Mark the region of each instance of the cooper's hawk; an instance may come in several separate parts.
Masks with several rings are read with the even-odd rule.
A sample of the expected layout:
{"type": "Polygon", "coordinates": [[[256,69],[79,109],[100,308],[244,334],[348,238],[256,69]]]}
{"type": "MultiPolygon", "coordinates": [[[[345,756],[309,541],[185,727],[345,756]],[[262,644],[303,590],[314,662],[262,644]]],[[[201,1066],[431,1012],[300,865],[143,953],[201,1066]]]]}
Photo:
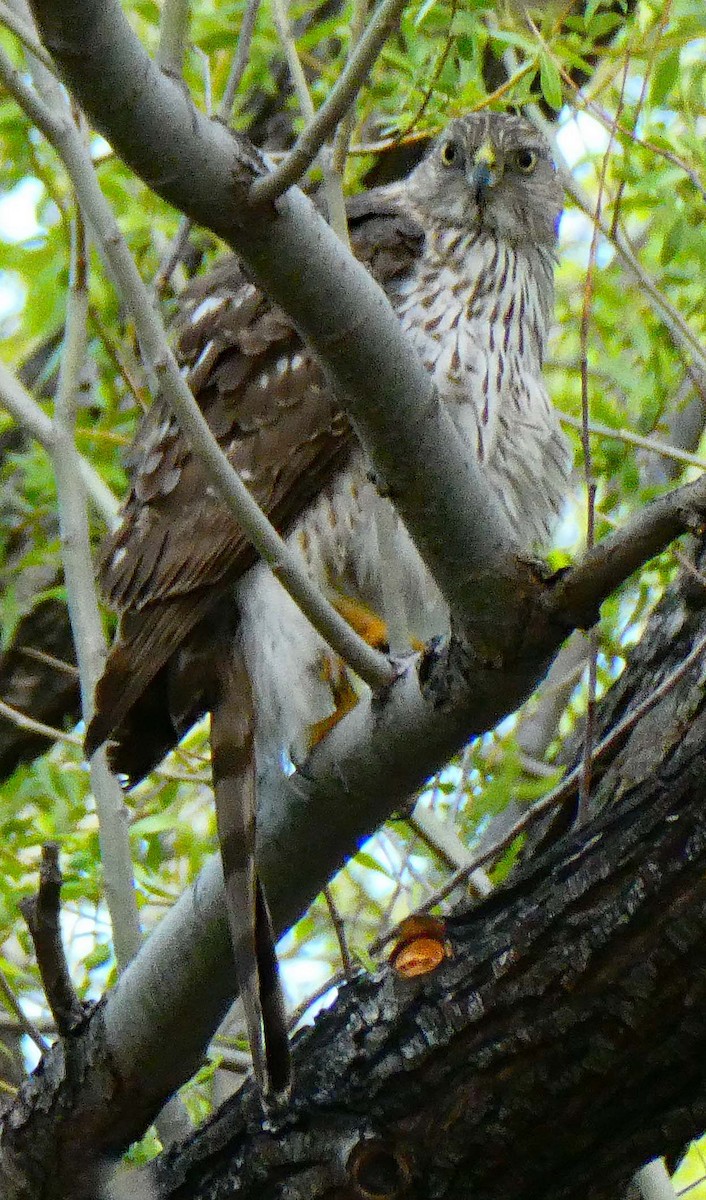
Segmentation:
{"type": "MultiPolygon", "coordinates": [[[[251,742],[254,733],[259,766],[302,756],[351,689],[347,671],[255,554],[235,521],[217,500],[165,403],[157,401],[141,423],[131,454],[132,484],[121,525],[104,550],[102,576],[106,597],[120,614],[120,630],[96,695],[97,710],[86,740],[88,753],[109,739],[111,764],[133,784],[157,763],[201,713],[211,711],[214,782],[234,946],[256,1067],[277,1088],[286,1083],[281,1011],[266,908],[253,871],[254,805],[251,742]],[[259,1007],[264,1006],[264,1048],[259,1007]]],[[[564,496],[570,455],[540,374],[553,302],[553,269],[561,193],[544,138],[518,116],[485,113],[454,120],[407,180],[354,198],[348,205],[352,247],[383,289],[483,469],[521,547],[528,550],[547,538],[564,496]]],[[[297,547],[312,577],[372,640],[385,641],[382,613],[383,571],[373,510],[375,495],[361,450],[321,368],[285,315],[248,281],[235,260],[229,257],[191,290],[182,313],[179,348],[193,390],[217,439],[270,518],[297,547]]],[[[448,628],[447,609],[403,526],[397,522],[395,574],[410,635],[423,640],[448,628]]]]}

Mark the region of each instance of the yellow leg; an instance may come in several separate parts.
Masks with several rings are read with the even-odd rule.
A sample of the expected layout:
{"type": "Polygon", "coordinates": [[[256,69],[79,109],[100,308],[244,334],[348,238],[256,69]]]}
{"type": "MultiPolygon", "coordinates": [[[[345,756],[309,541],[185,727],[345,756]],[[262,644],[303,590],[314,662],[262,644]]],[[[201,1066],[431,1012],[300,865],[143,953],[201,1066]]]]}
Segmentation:
{"type": "Polygon", "coordinates": [[[340,593],[336,593],[332,598],[331,602],[338,612],[359,635],[372,647],[381,648],[388,644],[388,631],[386,622],[378,616],[364,604],[340,593]]]}
{"type": "MultiPolygon", "coordinates": [[[[339,613],[357,633],[370,645],[378,649],[387,649],[389,640],[387,623],[364,604],[341,593],[335,593],[331,598],[331,602],[339,613]]],[[[334,682],[330,668],[327,662],[324,677],[331,683],[335,704],[335,710],[327,717],[311,726],[309,732],[309,744],[311,749],[318,744],[341,719],[354,708],[358,701],[358,696],[351,682],[345,667],[341,662],[338,677],[334,682]]],[[[420,651],[425,647],[416,639],[412,639],[413,650],[420,651]]]]}

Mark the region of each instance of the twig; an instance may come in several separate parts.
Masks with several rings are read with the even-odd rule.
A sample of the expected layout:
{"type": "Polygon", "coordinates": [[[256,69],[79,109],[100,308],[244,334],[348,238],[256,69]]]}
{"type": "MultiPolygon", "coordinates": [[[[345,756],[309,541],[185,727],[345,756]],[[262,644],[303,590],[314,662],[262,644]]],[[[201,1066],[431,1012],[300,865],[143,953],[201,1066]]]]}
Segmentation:
{"type": "Polygon", "coordinates": [[[73,679],[78,679],[79,674],[77,669],[74,665],[56,657],[46,652],[30,646],[18,646],[17,651],[18,655],[31,659],[49,666],[59,672],[68,676],[73,679]]]}
{"type": "Polygon", "coordinates": [[[323,894],[337,939],[345,978],[349,978],[353,972],[353,966],[346,935],[345,925],[334,899],[330,885],[327,885],[323,890],[323,894]]]}
{"type": "Polygon", "coordinates": [[[24,82],[5,55],[0,51],[0,77],[62,157],[92,231],[102,246],[123,301],[133,317],[146,361],[151,363],[161,391],[170,404],[196,458],[200,461],[220,498],[236,518],[258,552],[326,642],[373,690],[391,683],[396,673],[385,657],[364,642],[316,588],[303,567],[299,556],[276,532],[220,448],[179,369],[160,320],[108,204],[99,187],[92,164],[75,127],[51,112],[24,82]]]}
{"type": "Polygon", "coordinates": [[[237,49],[235,53],[218,112],[218,118],[226,123],[229,122],[234,100],[248,64],[251,45],[260,4],[260,0],[248,0],[239,31],[237,49]]]}
{"type": "MultiPolygon", "coordinates": [[[[0,361],[0,404],[10,413],[17,423],[33,437],[51,454],[54,446],[54,429],[51,421],[16,377],[4,364],[0,361]]],[[[116,528],[119,509],[117,499],[89,462],[79,453],[78,460],[78,470],[91,500],[110,529],[116,528]]]]}
{"type": "MultiPolygon", "coordinates": [[[[655,282],[639,261],[625,233],[619,229],[614,229],[602,218],[597,218],[590,197],[574,177],[557,143],[554,128],[534,103],[524,106],[525,115],[544,135],[552,146],[554,159],[564,187],[576,204],[592,221],[597,220],[600,231],[612,245],[630,274],[636,279],[678,344],[691,354],[700,372],[706,375],[706,350],[688,323],[664,295],[655,282]]],[[[512,49],[507,49],[502,57],[510,72],[516,72],[518,64],[517,57],[512,49]]]]}
{"type": "MultiPolygon", "coordinates": [[[[588,430],[590,434],[610,439],[622,441],[676,462],[706,470],[706,459],[672,445],[647,436],[639,435],[625,428],[616,428],[591,420],[588,424],[588,430]]],[[[582,428],[582,420],[564,413],[560,413],[560,420],[563,425],[578,430],[582,428]]]]}
{"type": "MultiPolygon", "coordinates": [[[[426,912],[448,897],[457,887],[466,882],[471,873],[497,858],[504,851],[524,832],[539,819],[574,796],[581,778],[582,768],[581,764],[570,772],[562,782],[534,805],[508,829],[504,835],[477,855],[465,866],[459,870],[421,906],[415,912],[426,912]]],[[[691,653],[655,689],[649,696],[626,715],[594,749],[592,755],[592,767],[600,761],[669,693],[706,651],[706,634],[698,640],[691,653]]],[[[369,947],[370,953],[375,953],[396,934],[394,929],[369,947]]]]}
{"type": "MultiPolygon", "coordinates": [[[[241,25],[236,52],[234,56],[226,85],[217,113],[217,119],[227,125],[230,121],[235,96],[248,63],[251,45],[259,8],[260,0],[248,0],[241,25]]],[[[182,216],[177,231],[168,249],[163,255],[154,282],[154,289],[157,295],[161,295],[180,261],[188,244],[193,222],[189,218],[182,216]]]]}
{"type": "MultiPolygon", "coordinates": [[[[615,127],[613,127],[601,164],[595,212],[583,298],[580,328],[582,427],[581,432],[587,493],[587,551],[591,552],[595,543],[595,510],[596,484],[593,471],[589,432],[588,354],[589,332],[598,239],[598,223],[601,217],[608,165],[615,136],[615,127]]],[[[592,755],[596,720],[597,659],[598,649],[597,631],[593,627],[589,634],[588,660],[587,704],[582,756],[582,766],[576,822],[581,823],[587,818],[590,795],[592,755]]],[[[621,87],[615,119],[617,123],[622,109],[630,59],[629,48],[625,58],[621,87]]],[[[538,38],[542,40],[529,15],[527,19],[538,38]]]]}
{"type": "MultiPolygon", "coordinates": [[[[356,118],[355,103],[352,103],[340,122],[336,131],[333,143],[331,162],[331,170],[343,181],[348,150],[356,118]]],[[[350,40],[349,59],[359,42],[365,29],[365,24],[368,8],[368,0],[353,0],[353,10],[350,25],[350,40]]]]}
{"type": "MultiPolygon", "coordinates": [[[[305,75],[297,50],[288,15],[286,0],[272,0],[272,11],[279,38],[283,47],[294,89],[303,118],[310,125],[315,118],[315,110],[305,75]]],[[[345,203],[343,195],[341,177],[333,170],[330,156],[322,149],[321,155],[323,172],[323,191],[329,223],[342,241],[350,249],[345,203]]]]}
{"type": "Polygon", "coordinates": [[[382,0],[380,5],[329,96],[300,136],[285,160],[272,172],[252,183],[250,194],[252,202],[258,204],[271,203],[297,182],[312,163],[319,151],[350,107],[364,83],[388,36],[396,27],[399,16],[405,6],[405,0],[382,0]]]}
{"type": "Polygon", "coordinates": [[[621,527],[600,541],[563,573],[557,574],[552,581],[551,593],[546,596],[547,612],[552,614],[552,618],[572,627],[587,629],[595,623],[600,606],[606,598],[636,570],[665,549],[679,534],[695,529],[702,530],[706,519],[706,475],[684,485],[646,504],[621,527]]]}
{"type": "Polygon", "coordinates": [[[161,68],[176,78],[182,78],[185,52],[188,38],[190,18],[190,0],[163,0],[160,24],[160,39],[156,59],[161,68]]]}
{"type": "Polygon", "coordinates": [[[40,722],[3,701],[0,701],[0,716],[4,717],[18,727],[37,734],[55,741],[61,741],[74,746],[82,747],[82,739],[74,734],[68,733],[40,722]]]}
{"type": "MultiPolygon", "coordinates": [[[[82,222],[78,214],[72,225],[70,284],[67,302],[65,337],[55,404],[53,462],[57,488],[59,523],[69,613],[79,670],[83,715],[87,722],[93,713],[95,687],[102,672],[105,654],[105,643],[95,590],[87,511],[80,476],[76,469],[75,422],[78,398],[85,361],[88,304],[86,246],[82,222]]],[[[119,969],[123,969],[139,949],[141,937],[124,800],[118,782],[107,768],[107,760],[104,753],[93,756],[90,766],[92,786],[97,806],[100,844],[106,899],[111,918],[116,958],[119,969]]]]}
{"type": "Polygon", "coordinates": [[[40,974],[48,1003],[60,1035],[70,1035],[83,1022],[87,1010],[78,998],[72,983],[65,956],[60,929],[60,894],[63,881],[59,863],[59,849],[57,843],[46,843],[42,849],[39,888],[35,897],[22,899],[19,906],[26,922],[34,945],[40,974]]]}
{"type": "MultiPolygon", "coordinates": [[[[461,841],[450,822],[441,821],[430,809],[418,800],[413,812],[407,819],[408,825],[437,856],[449,867],[454,870],[464,868],[470,864],[473,857],[466,846],[461,841]]],[[[478,895],[482,897],[488,895],[493,889],[493,884],[485,871],[480,869],[471,873],[469,879],[478,895]]]]}
{"type": "Polygon", "coordinates": [[[56,67],[51,57],[42,45],[30,24],[25,21],[6,4],[4,0],[0,0],[0,23],[10,30],[30,53],[43,64],[45,68],[56,75],[56,67]]]}
{"type": "Polygon", "coordinates": [[[0,971],[0,991],[4,998],[7,1008],[15,1015],[17,1024],[16,1028],[20,1028],[35,1044],[42,1055],[49,1050],[49,1044],[36,1026],[25,1014],[14,992],[1,969],[0,971]]]}

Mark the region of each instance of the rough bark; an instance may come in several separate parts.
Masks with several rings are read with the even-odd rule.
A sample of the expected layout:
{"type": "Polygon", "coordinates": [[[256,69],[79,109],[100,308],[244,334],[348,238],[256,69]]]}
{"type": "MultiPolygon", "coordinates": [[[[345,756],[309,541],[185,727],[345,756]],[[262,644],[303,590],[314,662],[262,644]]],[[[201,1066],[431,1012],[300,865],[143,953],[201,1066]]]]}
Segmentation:
{"type": "MultiPolygon", "coordinates": [[[[452,918],[447,929],[453,954],[434,974],[405,982],[389,966],[344,988],[334,1007],[296,1042],[296,1094],[276,1130],[263,1134],[251,1090],[244,1090],[186,1146],[165,1159],[159,1173],[163,1195],[214,1199],[230,1195],[237,1179],[241,1197],[414,1196],[482,1200],[581,1197],[614,1199],[640,1164],[659,1153],[673,1157],[706,1123],[702,1062],[706,1045],[706,881],[706,832],[702,815],[706,712],[700,664],[638,725],[595,781],[594,814],[585,829],[569,833],[491,899],[452,918]]],[[[687,575],[659,606],[625,673],[601,708],[605,731],[644,697],[683,659],[706,624],[706,589],[687,575]]]]}
{"type": "MultiPolygon", "coordinates": [[[[701,813],[706,726],[701,664],[683,677],[615,752],[595,781],[594,814],[585,828],[567,834],[492,898],[451,918],[447,930],[452,954],[433,974],[404,981],[388,966],[343,988],[335,1005],[295,1041],[296,1089],[291,1106],[265,1130],[252,1089],[246,1088],[186,1145],[162,1159],[158,1179],[161,1196],[217,1199],[236,1193],[244,1198],[425,1197],[483,1200],[614,1199],[639,1165],[659,1153],[672,1157],[706,1125],[706,1102],[702,1066],[706,1044],[706,834],[701,813]]],[[[139,1095],[112,1071],[99,1009],[79,1035],[53,1051],[6,1118],[4,1160],[34,1170],[27,1185],[7,1196],[65,1196],[68,1178],[76,1195],[94,1196],[97,1155],[116,1155],[134,1127],[139,1095]]],[[[602,705],[602,727],[607,729],[646,696],[684,657],[706,626],[706,590],[687,573],[659,605],[624,675],[602,705]]]]}

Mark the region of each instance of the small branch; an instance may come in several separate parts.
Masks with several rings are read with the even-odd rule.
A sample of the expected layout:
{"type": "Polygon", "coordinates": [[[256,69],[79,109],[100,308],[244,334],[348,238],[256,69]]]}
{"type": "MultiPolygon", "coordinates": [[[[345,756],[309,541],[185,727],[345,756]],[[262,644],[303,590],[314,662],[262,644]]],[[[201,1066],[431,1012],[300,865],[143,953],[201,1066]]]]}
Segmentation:
{"type": "MultiPolygon", "coordinates": [[[[51,421],[16,377],[4,364],[0,361],[0,403],[29,435],[33,437],[51,454],[54,446],[54,429],[51,421]]],[[[94,507],[111,530],[116,527],[119,509],[117,499],[89,462],[79,453],[78,458],[78,470],[94,507]]],[[[2,65],[0,61],[0,76],[2,72],[2,65]]]]}
{"type": "Polygon", "coordinates": [[[74,734],[68,733],[40,722],[3,701],[0,701],[0,716],[4,717],[18,727],[55,741],[61,741],[82,748],[82,739],[74,734]]]}
{"type": "MultiPolygon", "coordinates": [[[[332,151],[331,168],[333,173],[339,176],[342,184],[344,175],[347,156],[356,117],[355,103],[351,103],[349,109],[340,122],[335,134],[332,151]]],[[[365,22],[368,9],[368,0],[354,0],[350,28],[350,40],[349,59],[359,43],[365,28],[365,22]]]]}
{"type": "MultiPolygon", "coordinates": [[[[458,836],[452,823],[448,821],[442,821],[427,807],[419,800],[413,812],[407,819],[408,825],[443,862],[453,870],[464,869],[472,862],[473,856],[458,836]]],[[[493,885],[487,873],[481,869],[473,869],[469,877],[469,881],[479,896],[484,897],[493,890],[493,885]]]]}
{"type": "MultiPolygon", "coordinates": [[[[315,110],[303,68],[298,54],[287,11],[287,0],[272,0],[272,11],[277,31],[285,53],[288,67],[301,112],[306,122],[310,125],[315,119],[315,110]]],[[[325,199],[327,215],[329,223],[343,243],[350,249],[346,212],[341,179],[331,167],[331,155],[322,151],[323,185],[322,191],[325,199]]]]}
{"type": "Polygon", "coordinates": [[[252,202],[259,205],[270,203],[294,185],[309,167],[325,142],[332,134],[357,96],[389,35],[396,29],[399,17],[405,5],[405,0],[383,0],[377,10],[326,101],[297,140],[292,150],[274,171],[253,183],[250,192],[252,202]]]}
{"type": "MultiPolygon", "coordinates": [[[[85,362],[88,306],[86,246],[82,222],[77,215],[72,224],[71,262],[65,336],[56,398],[52,457],[57,485],[59,523],[68,606],[79,671],[83,714],[87,722],[93,713],[94,690],[104,667],[105,643],[94,583],[95,574],[91,556],[88,519],[80,474],[77,470],[77,452],[74,439],[77,404],[85,362]]],[[[119,784],[108,770],[104,755],[97,755],[90,761],[91,781],[98,813],[100,846],[106,898],[111,918],[116,958],[120,971],[139,950],[141,935],[134,883],[125,804],[119,784]]]]}
{"type": "Polygon", "coordinates": [[[252,40],[261,0],[248,0],[239,31],[237,49],[233,59],[226,85],[218,111],[218,118],[227,124],[229,123],[235,97],[248,64],[252,40]]]}
{"type": "Polygon", "coordinates": [[[287,5],[287,0],[272,0],[272,13],[277,32],[284,51],[292,83],[303,118],[310,125],[315,117],[315,110],[301,62],[297,51],[288,16],[287,5]]]}
{"type": "MultiPolygon", "coordinates": [[[[580,784],[583,768],[582,762],[569,773],[561,783],[535,804],[525,813],[497,840],[471,859],[469,863],[460,869],[416,911],[421,913],[429,911],[446,898],[458,887],[466,883],[472,873],[498,858],[523,833],[539,819],[574,797],[580,784]]],[[[591,758],[592,767],[614,749],[630,732],[678,683],[701,658],[706,651],[706,634],[698,641],[687,657],[662,682],[647,698],[638,705],[594,748],[591,758]]],[[[371,944],[368,951],[375,953],[398,933],[396,927],[371,944]]]]}
{"type": "Polygon", "coordinates": [[[156,61],[161,68],[175,78],[181,79],[183,75],[183,66],[189,31],[191,1],[187,0],[164,0],[160,23],[160,39],[156,57],[156,61]]]}
{"type": "Polygon", "coordinates": [[[15,1029],[20,1029],[33,1041],[40,1053],[45,1054],[49,1049],[50,1045],[37,1027],[25,1014],[13,990],[5,977],[4,973],[0,970],[0,989],[7,1008],[15,1015],[16,1021],[15,1029]]]}
{"type": "MultiPolygon", "coordinates": [[[[588,554],[593,550],[595,542],[595,509],[596,489],[589,435],[589,396],[588,363],[589,332],[598,239],[598,226],[602,213],[608,165],[615,135],[613,126],[601,164],[593,227],[582,307],[580,329],[581,391],[582,418],[581,435],[587,491],[587,529],[586,546],[588,554]]],[[[586,819],[590,802],[592,756],[595,732],[598,642],[596,629],[589,632],[588,659],[587,702],[577,816],[577,821],[581,822],[586,819]]],[[[615,119],[617,123],[622,110],[630,58],[629,48],[624,63],[621,87],[615,119]]],[[[529,17],[530,25],[541,43],[541,36],[529,17]]]]}
{"type": "Polygon", "coordinates": [[[685,532],[702,528],[706,517],[706,475],[693,483],[687,484],[647,504],[620,529],[602,540],[555,580],[547,600],[549,612],[568,627],[589,628],[595,623],[600,604],[636,570],[665,549],[673,540],[685,532]]]}
{"type": "Polygon", "coordinates": [[[38,965],[46,997],[60,1036],[70,1035],[82,1024],[87,1010],[78,998],[71,980],[62,943],[60,925],[60,894],[63,881],[59,863],[59,851],[57,843],[46,843],[42,850],[39,887],[37,896],[21,900],[20,907],[34,944],[38,965]]]}
{"type": "Polygon", "coordinates": [[[350,978],[353,973],[353,964],[348,945],[344,922],[334,900],[331,888],[328,884],[323,890],[323,894],[337,939],[344,974],[345,978],[350,978]]]}
{"type": "MultiPolygon", "coordinates": [[[[260,4],[260,0],[249,0],[242,21],[237,46],[226,85],[217,113],[217,119],[227,126],[230,122],[234,100],[249,60],[250,50],[260,4]]],[[[189,217],[182,217],[177,232],[167,250],[163,255],[154,282],[154,289],[157,295],[161,295],[180,261],[188,244],[193,222],[189,217]]]]}
{"type": "Polygon", "coordinates": [[[12,10],[4,0],[0,0],[0,23],[10,30],[30,53],[43,64],[46,69],[56,74],[56,67],[52,59],[40,42],[31,26],[12,10]]]}
{"type": "MultiPolygon", "coordinates": [[[[648,436],[643,436],[624,428],[615,428],[590,419],[588,423],[588,430],[590,434],[609,439],[619,440],[665,458],[706,471],[706,459],[670,444],[648,436]]],[[[560,421],[565,426],[579,431],[582,427],[582,420],[561,412],[560,421]]]]}

